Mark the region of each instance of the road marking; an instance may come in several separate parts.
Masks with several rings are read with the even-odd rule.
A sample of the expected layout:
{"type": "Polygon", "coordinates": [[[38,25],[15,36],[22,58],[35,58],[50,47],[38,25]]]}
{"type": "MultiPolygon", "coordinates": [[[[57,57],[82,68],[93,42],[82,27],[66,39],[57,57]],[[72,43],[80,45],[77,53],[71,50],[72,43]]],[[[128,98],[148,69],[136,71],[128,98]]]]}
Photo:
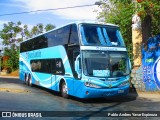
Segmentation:
{"type": "Polygon", "coordinates": [[[6,88],[0,88],[0,93],[1,91],[8,92],[21,93],[30,93],[32,91],[28,90],[18,89],[6,88]]]}

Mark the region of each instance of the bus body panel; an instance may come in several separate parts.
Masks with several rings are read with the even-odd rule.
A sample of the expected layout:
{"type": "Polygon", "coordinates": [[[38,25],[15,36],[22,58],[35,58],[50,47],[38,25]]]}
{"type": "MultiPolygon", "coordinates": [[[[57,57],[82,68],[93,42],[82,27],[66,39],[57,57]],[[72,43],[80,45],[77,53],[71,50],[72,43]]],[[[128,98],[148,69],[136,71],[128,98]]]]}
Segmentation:
{"type": "Polygon", "coordinates": [[[25,79],[25,75],[31,74],[32,78],[32,83],[43,87],[52,89],[56,90],[60,90],[56,87],[53,87],[55,83],[56,85],[58,81],[59,83],[59,77],[53,74],[44,73],[38,72],[32,72],[31,68],[30,61],[36,59],[41,59],[60,58],[62,59],[65,71],[66,74],[71,75],[72,75],[72,73],[70,65],[67,57],[65,48],[62,46],[55,46],[57,47],[44,48],[43,50],[38,50],[32,51],[21,53],[20,58],[20,75],[20,79],[24,81],[25,79]],[[39,51],[39,55],[37,54],[39,51]],[[40,51],[44,51],[42,52],[40,51]]]}
{"type": "Polygon", "coordinates": [[[129,87],[130,86],[128,80],[129,80],[129,76],[125,77],[122,77],[115,81],[105,80],[107,81],[103,81],[100,79],[106,79],[104,78],[99,78],[93,79],[93,78],[91,79],[90,77],[86,77],[82,80],[74,80],[73,87],[74,85],[74,91],[73,96],[75,96],[81,98],[93,98],[104,97],[115,96],[126,95],[128,93],[129,87]],[[89,87],[85,86],[85,82],[88,82],[88,78],[90,83],[95,84],[99,86],[101,87],[99,88],[89,87]]]}
{"type": "MultiPolygon", "coordinates": [[[[67,93],[70,95],[81,98],[91,98],[106,97],[124,95],[128,94],[129,86],[129,74],[118,76],[122,72],[117,72],[117,77],[116,75],[108,76],[99,76],[91,75],[84,73],[85,59],[82,60],[82,58],[86,58],[91,65],[94,65],[90,59],[93,58],[99,53],[101,53],[98,59],[100,60],[102,59],[102,55],[106,55],[108,61],[115,61],[111,64],[115,64],[115,62],[120,62],[115,59],[124,58],[128,59],[124,53],[125,51],[127,55],[126,47],[124,45],[123,40],[117,26],[107,24],[107,27],[102,25],[96,29],[97,24],[94,25],[84,23],[85,27],[81,24],[76,24],[78,32],[77,34],[79,41],[79,45],[74,45],[74,43],[69,43],[71,37],[71,33],[68,32],[68,41],[68,45],[64,44],[66,45],[51,46],[34,50],[26,51],[25,50],[20,53],[19,65],[20,73],[19,75],[21,80],[25,81],[26,77],[30,76],[31,74],[32,84],[41,86],[59,92],[61,88],[60,87],[61,81],[65,81],[67,88],[67,93]],[[94,28],[94,32],[97,33],[97,38],[101,38],[98,44],[103,44],[98,46],[93,44],[87,39],[87,33],[91,32],[87,27],[89,26],[89,28],[94,28]],[[78,53],[81,59],[81,75],[75,75],[76,63],[73,63],[76,61],[74,57],[78,53]],[[110,26],[112,28],[110,33],[117,35],[117,41],[113,41],[109,43],[108,41],[104,42],[104,38],[109,40],[110,35],[105,34],[110,26]],[[46,62],[46,66],[42,65],[46,62]],[[99,52],[93,52],[97,50],[99,52]],[[118,53],[114,53],[115,50],[118,53]],[[108,44],[109,46],[104,46],[108,44]],[[77,49],[74,51],[75,47],[77,49]],[[122,53],[119,55],[117,54],[122,53]]],[[[50,34],[53,31],[49,31],[49,32],[38,36],[39,37],[44,36],[42,37],[46,42],[46,37],[48,33],[50,34]]],[[[99,69],[95,68],[90,71],[99,71],[99,69]]],[[[54,30],[53,32],[58,32],[59,28],[54,30]]],[[[30,42],[35,38],[27,40],[30,42]]],[[[103,69],[100,69],[100,71],[107,71],[103,69]]],[[[114,72],[111,69],[109,70],[114,72]]],[[[110,64],[110,68],[112,67],[110,64]]],[[[73,40],[74,42],[74,35],[73,40]]],[[[89,69],[88,72],[89,74],[89,69]]]]}
{"type": "Polygon", "coordinates": [[[120,96],[127,95],[129,91],[129,86],[131,85],[127,85],[125,86],[124,86],[120,88],[107,88],[101,89],[93,88],[85,87],[84,85],[84,87],[80,93],[78,97],[83,98],[98,98],[105,97],[120,96]],[[85,93],[87,92],[88,94],[85,93]]]}

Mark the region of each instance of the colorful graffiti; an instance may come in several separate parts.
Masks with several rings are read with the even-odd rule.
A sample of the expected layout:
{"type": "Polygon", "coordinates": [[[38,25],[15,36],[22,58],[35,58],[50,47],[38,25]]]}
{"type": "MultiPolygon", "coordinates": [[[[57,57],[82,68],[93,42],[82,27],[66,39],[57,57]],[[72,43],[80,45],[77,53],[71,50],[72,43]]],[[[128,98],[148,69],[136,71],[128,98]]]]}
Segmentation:
{"type": "Polygon", "coordinates": [[[153,74],[154,72],[153,76],[156,83],[159,89],[160,89],[160,56],[155,63],[153,67],[153,74]]]}
{"type": "Polygon", "coordinates": [[[143,74],[143,82],[145,83],[145,87],[146,91],[155,91],[160,90],[160,34],[154,37],[150,38],[149,39],[147,45],[144,45],[142,48],[142,58],[143,74]]]}

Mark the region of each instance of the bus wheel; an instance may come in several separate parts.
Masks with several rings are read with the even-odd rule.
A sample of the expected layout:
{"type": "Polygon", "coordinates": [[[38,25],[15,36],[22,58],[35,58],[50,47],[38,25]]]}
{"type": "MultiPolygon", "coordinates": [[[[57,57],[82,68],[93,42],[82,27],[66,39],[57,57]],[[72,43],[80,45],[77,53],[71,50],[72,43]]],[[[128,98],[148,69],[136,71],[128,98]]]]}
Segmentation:
{"type": "Polygon", "coordinates": [[[68,91],[66,83],[63,81],[61,85],[61,96],[64,98],[68,98],[68,94],[67,93],[68,91]]]}
{"type": "Polygon", "coordinates": [[[32,86],[32,79],[30,74],[28,77],[28,86],[32,86]]]}

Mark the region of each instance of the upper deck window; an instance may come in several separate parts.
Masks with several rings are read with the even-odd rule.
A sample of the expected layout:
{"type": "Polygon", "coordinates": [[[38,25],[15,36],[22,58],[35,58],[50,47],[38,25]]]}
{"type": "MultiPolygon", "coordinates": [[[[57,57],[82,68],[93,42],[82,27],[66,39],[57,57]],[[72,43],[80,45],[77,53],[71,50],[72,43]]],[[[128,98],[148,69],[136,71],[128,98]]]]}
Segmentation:
{"type": "Polygon", "coordinates": [[[86,24],[82,24],[80,28],[80,30],[82,38],[82,45],[104,46],[116,46],[123,47],[125,46],[123,40],[123,39],[119,30],[118,27],[109,26],[103,25],[98,25],[86,24]]]}

